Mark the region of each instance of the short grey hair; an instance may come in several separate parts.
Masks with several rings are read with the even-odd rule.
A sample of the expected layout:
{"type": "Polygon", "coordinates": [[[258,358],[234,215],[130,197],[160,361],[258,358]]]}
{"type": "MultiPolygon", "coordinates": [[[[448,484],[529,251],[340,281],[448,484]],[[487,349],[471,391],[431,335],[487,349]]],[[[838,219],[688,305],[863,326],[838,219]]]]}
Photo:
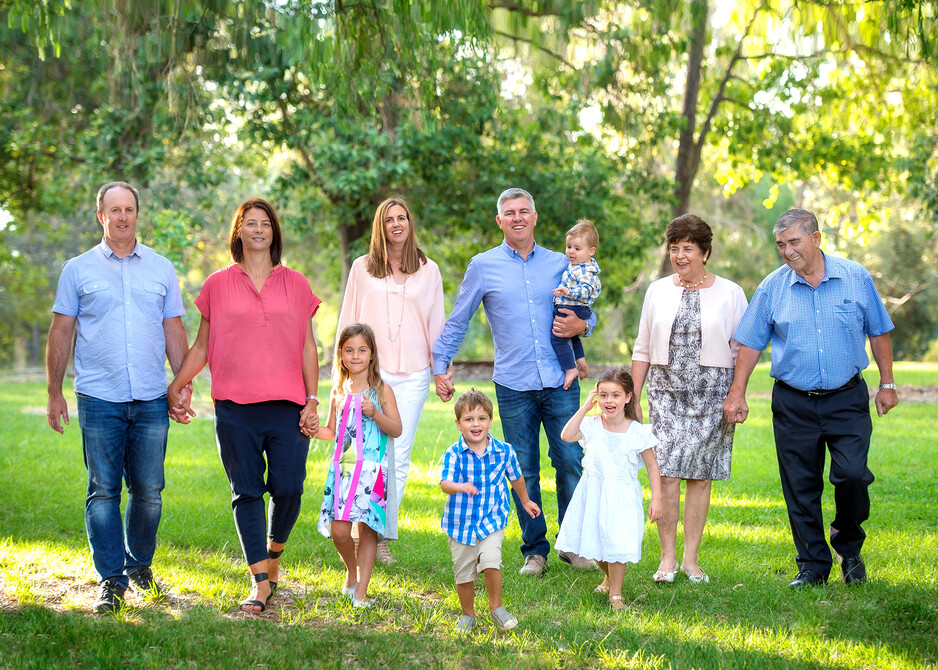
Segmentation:
{"type": "Polygon", "coordinates": [[[781,215],[773,228],[773,234],[777,235],[782,232],[797,224],[802,232],[807,235],[811,235],[819,230],[818,222],[816,217],[812,212],[802,209],[790,209],[781,215]]]}
{"type": "Polygon", "coordinates": [[[96,210],[98,213],[102,213],[103,200],[106,193],[113,188],[123,188],[129,190],[133,195],[135,199],[135,208],[139,214],[139,193],[136,188],[135,188],[128,183],[123,181],[115,181],[113,182],[109,182],[100,187],[96,197],[96,210]]]}
{"type": "Polygon", "coordinates": [[[499,195],[497,202],[497,211],[500,216],[502,205],[505,201],[522,197],[527,199],[529,201],[532,213],[536,211],[534,200],[530,193],[523,189],[519,188],[508,188],[499,195]]]}

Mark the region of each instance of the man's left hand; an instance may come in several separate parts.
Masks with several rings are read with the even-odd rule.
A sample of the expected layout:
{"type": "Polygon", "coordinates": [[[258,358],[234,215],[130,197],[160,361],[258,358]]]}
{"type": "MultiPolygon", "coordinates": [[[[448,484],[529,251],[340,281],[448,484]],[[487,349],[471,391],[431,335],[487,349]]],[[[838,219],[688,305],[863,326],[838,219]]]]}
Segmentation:
{"type": "Polygon", "coordinates": [[[888,413],[891,409],[897,405],[899,401],[898,396],[896,391],[892,389],[886,389],[880,388],[875,397],[875,403],[878,415],[879,416],[883,416],[888,413]]]}
{"type": "Polygon", "coordinates": [[[558,315],[554,317],[552,328],[552,334],[557,337],[564,338],[570,338],[576,336],[583,336],[587,331],[587,322],[577,317],[571,309],[561,308],[558,309],[558,315]]]}

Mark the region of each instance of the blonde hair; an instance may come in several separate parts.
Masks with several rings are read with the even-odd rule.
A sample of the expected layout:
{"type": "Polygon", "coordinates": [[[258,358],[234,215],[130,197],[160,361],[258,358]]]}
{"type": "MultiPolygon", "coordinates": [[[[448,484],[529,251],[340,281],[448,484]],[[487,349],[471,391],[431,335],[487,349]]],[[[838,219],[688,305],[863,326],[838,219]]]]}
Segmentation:
{"type": "Polygon", "coordinates": [[[458,397],[454,406],[454,412],[457,420],[461,419],[464,413],[473,409],[480,408],[486,411],[491,420],[493,417],[493,404],[489,398],[475,387],[471,387],[469,391],[465,392],[458,397]]]}
{"type": "Polygon", "coordinates": [[[375,390],[379,408],[384,409],[383,381],[380,375],[375,337],[373,330],[367,324],[353,323],[344,328],[337,339],[334,355],[332,377],[332,389],[331,394],[333,403],[338,406],[349,393],[350,375],[342,360],[341,352],[345,344],[354,337],[360,335],[371,350],[371,355],[367,370],[367,388],[375,390]]]}
{"type": "Polygon", "coordinates": [[[402,207],[407,215],[409,226],[408,235],[404,243],[401,269],[406,274],[416,273],[427,261],[426,254],[418,247],[417,238],[416,223],[410,209],[402,197],[392,197],[382,202],[377,208],[372,225],[372,233],[367,260],[367,271],[373,278],[385,278],[393,273],[389,262],[387,250],[387,233],[385,225],[388,210],[395,205],[402,207]]]}
{"type": "Polygon", "coordinates": [[[598,232],[593,222],[587,219],[579,219],[576,224],[567,231],[566,237],[571,237],[581,239],[586,243],[588,247],[592,247],[597,248],[599,243],[598,232]]]}

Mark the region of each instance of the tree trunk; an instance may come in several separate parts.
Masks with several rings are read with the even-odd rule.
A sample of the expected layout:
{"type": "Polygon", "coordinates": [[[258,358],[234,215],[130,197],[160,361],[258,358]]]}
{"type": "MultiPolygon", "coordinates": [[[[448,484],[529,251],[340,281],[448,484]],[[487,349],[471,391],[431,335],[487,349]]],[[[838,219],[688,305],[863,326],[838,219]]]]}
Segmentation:
{"type": "MultiPolygon", "coordinates": [[[[695,135],[697,126],[697,110],[701,77],[701,70],[707,30],[707,19],[709,12],[707,0],[694,0],[690,8],[691,34],[688,50],[688,61],[682,110],[683,126],[680,135],[676,162],[672,219],[687,212],[694,179],[699,166],[699,150],[695,135]]],[[[672,272],[668,253],[665,247],[659,265],[659,276],[664,277],[672,272]]]]}

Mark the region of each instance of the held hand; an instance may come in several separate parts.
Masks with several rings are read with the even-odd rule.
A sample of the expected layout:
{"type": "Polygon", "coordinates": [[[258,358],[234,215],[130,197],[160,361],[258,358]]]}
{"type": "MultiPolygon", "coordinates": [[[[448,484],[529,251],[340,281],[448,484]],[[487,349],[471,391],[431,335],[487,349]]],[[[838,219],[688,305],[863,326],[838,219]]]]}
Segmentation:
{"type": "Polygon", "coordinates": [[[303,434],[311,437],[317,434],[319,427],[318,402],[310,400],[301,411],[299,419],[299,424],[300,430],[303,434]]]}
{"type": "Polygon", "coordinates": [[[68,411],[67,402],[61,393],[54,397],[50,395],[47,406],[47,423],[52,429],[61,434],[64,434],[64,430],[63,425],[69,425],[68,411]]]}
{"type": "Polygon", "coordinates": [[[878,416],[884,416],[899,403],[897,392],[891,389],[884,389],[880,388],[875,397],[875,403],[878,416]]]}
{"type": "Polygon", "coordinates": [[[584,335],[587,329],[587,322],[577,317],[571,309],[565,308],[558,308],[558,315],[553,318],[552,332],[556,337],[565,338],[570,338],[574,336],[580,336],[584,335]]]}
{"type": "Polygon", "coordinates": [[[167,399],[170,418],[178,423],[187,424],[190,422],[189,416],[195,417],[196,413],[191,407],[191,401],[193,388],[190,382],[177,391],[171,384],[167,391],[167,399]]]}
{"type": "Polygon", "coordinates": [[[541,513],[539,506],[533,501],[529,499],[528,501],[523,504],[523,508],[531,518],[537,518],[541,513]]]}
{"type": "Polygon", "coordinates": [[[569,292],[566,287],[562,286],[555,288],[552,292],[555,297],[566,296],[569,292]]]}
{"type": "Polygon", "coordinates": [[[723,404],[723,409],[724,417],[727,423],[740,424],[744,423],[748,415],[749,409],[744,394],[739,394],[731,391],[728,395],[723,404]]]}
{"type": "Polygon", "coordinates": [[[446,374],[440,374],[434,375],[436,393],[443,402],[447,402],[453,397],[455,390],[453,379],[452,368],[449,367],[446,374]]]}

